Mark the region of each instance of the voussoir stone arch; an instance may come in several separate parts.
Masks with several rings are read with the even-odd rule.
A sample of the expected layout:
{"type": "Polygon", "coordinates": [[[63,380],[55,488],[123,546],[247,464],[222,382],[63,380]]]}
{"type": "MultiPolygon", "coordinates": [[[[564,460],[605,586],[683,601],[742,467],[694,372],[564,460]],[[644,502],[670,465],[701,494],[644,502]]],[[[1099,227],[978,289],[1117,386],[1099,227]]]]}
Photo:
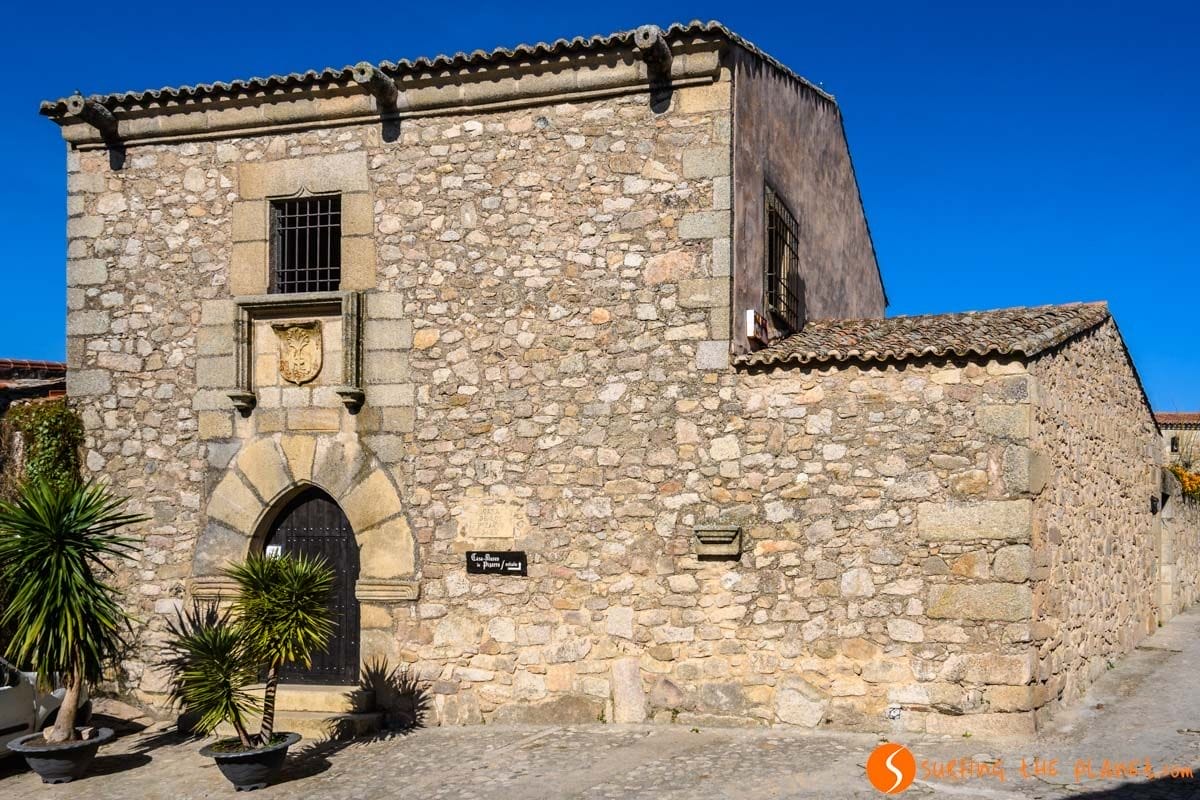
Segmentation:
{"type": "Polygon", "coordinates": [[[247,441],[213,491],[206,507],[206,524],[197,544],[193,562],[193,577],[218,577],[225,566],[245,557],[255,543],[260,541],[274,516],[287,501],[306,486],[316,486],[330,495],[341,507],[353,529],[360,549],[360,578],[369,581],[411,580],[416,574],[416,543],[405,516],[400,496],[382,464],[350,434],[317,436],[284,432],[247,441]]]}

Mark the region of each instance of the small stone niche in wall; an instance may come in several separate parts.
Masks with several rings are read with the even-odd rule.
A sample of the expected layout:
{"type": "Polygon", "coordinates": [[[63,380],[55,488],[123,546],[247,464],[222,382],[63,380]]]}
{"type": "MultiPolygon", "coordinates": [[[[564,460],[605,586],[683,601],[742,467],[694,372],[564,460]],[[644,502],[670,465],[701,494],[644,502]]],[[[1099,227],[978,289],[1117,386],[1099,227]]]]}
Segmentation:
{"type": "Polygon", "coordinates": [[[364,396],[361,377],[361,298],[358,292],[321,292],[317,293],[256,295],[238,298],[236,328],[237,388],[229,394],[232,403],[244,414],[249,414],[256,406],[306,408],[342,404],[353,412],[362,406],[364,396]]]}

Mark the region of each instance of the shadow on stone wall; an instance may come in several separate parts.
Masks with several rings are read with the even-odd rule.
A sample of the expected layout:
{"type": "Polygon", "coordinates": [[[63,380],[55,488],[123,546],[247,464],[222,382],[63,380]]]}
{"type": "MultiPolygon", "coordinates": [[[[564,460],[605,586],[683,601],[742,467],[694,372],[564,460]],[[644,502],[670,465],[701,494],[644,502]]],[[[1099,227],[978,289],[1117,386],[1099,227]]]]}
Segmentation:
{"type": "Polygon", "coordinates": [[[386,659],[378,658],[364,664],[360,685],[362,689],[374,693],[376,709],[384,714],[384,730],[404,733],[425,727],[431,705],[431,698],[428,686],[411,675],[406,666],[391,668],[386,659]]]}

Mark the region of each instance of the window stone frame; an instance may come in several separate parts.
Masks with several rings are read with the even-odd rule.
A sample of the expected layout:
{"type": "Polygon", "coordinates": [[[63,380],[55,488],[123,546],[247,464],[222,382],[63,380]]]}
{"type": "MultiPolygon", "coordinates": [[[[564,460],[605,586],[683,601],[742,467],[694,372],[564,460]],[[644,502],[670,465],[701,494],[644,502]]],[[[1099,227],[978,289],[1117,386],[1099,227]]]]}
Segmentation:
{"type": "Polygon", "coordinates": [[[233,297],[267,295],[270,287],[270,201],[321,194],[339,194],[341,198],[341,278],[339,291],[360,291],[374,289],[377,283],[374,207],[368,172],[367,153],[359,151],[345,153],[238,164],[238,200],[233,203],[231,211],[232,245],[228,285],[233,297]]]}

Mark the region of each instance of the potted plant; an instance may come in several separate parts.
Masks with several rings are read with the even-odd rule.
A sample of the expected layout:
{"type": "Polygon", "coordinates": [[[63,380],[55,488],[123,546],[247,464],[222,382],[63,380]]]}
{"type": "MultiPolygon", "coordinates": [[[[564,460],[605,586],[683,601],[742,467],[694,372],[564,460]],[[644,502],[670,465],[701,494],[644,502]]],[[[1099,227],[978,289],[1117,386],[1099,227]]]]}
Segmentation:
{"type": "Polygon", "coordinates": [[[105,582],[115,560],[130,559],[136,548],[135,540],[116,533],[120,528],[149,518],[123,511],[127,498],[115,496],[103,484],[73,482],[55,484],[41,479],[23,483],[14,502],[0,502],[0,583],[7,587],[9,599],[0,622],[12,631],[11,655],[16,662],[32,664],[42,688],[61,681],[66,691],[54,725],[43,732],[26,735],[8,744],[10,750],[21,753],[46,784],[67,782],[84,775],[99,746],[112,739],[112,729],[83,729],[75,726],[79,700],[86,684],[95,684],[127,644],[130,618],[119,606],[117,589],[105,582]]]}
{"type": "Polygon", "coordinates": [[[170,627],[167,666],[172,675],[173,698],[194,716],[193,731],[202,735],[212,733],[223,721],[235,729],[236,736],[219,740],[201,749],[200,754],[214,758],[223,775],[240,791],[266,787],[278,773],[291,746],[300,740],[300,734],[274,731],[275,701],[281,667],[294,663],[311,664],[311,654],[326,647],[332,631],[331,596],[334,574],[323,560],[285,555],[273,556],[254,555],[225,571],[237,587],[231,608],[224,612],[198,606],[170,627]],[[261,703],[248,690],[265,672],[266,680],[261,703]],[[248,717],[261,713],[261,727],[255,735],[249,731],[248,717]]]}

